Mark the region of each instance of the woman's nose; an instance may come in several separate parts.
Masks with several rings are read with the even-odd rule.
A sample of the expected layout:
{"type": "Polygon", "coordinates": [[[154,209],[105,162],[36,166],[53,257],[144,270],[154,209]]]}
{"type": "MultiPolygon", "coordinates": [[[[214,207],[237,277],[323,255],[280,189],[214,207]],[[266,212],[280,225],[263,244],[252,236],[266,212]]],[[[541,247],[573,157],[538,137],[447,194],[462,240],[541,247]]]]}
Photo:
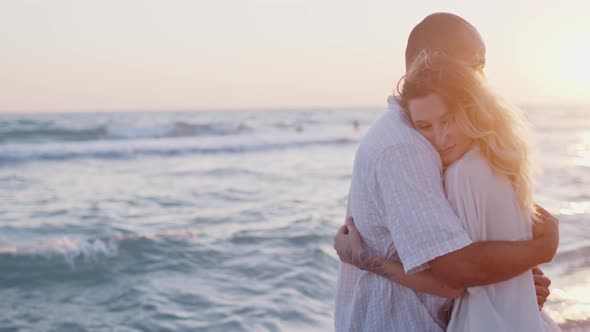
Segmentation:
{"type": "Polygon", "coordinates": [[[446,139],[446,134],[445,130],[439,129],[441,130],[437,130],[435,134],[435,144],[438,149],[442,149],[444,146],[446,139]]]}

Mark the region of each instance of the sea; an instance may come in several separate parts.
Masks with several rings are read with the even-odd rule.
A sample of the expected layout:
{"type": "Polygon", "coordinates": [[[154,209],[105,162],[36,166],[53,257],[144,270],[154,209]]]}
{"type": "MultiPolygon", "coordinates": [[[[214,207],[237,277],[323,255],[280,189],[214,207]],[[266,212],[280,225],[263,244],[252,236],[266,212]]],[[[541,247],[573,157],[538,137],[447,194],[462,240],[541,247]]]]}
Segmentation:
{"type": "MultiPolygon", "coordinates": [[[[343,222],[355,152],[362,135],[386,108],[363,108],[105,112],[18,114],[0,114],[0,331],[333,331],[333,305],[339,261],[332,247],[333,236],[343,222]]],[[[551,294],[544,310],[566,331],[590,331],[590,107],[543,106],[524,107],[532,124],[539,168],[534,199],[560,219],[560,247],[555,260],[541,267],[552,280],[551,294]]]]}

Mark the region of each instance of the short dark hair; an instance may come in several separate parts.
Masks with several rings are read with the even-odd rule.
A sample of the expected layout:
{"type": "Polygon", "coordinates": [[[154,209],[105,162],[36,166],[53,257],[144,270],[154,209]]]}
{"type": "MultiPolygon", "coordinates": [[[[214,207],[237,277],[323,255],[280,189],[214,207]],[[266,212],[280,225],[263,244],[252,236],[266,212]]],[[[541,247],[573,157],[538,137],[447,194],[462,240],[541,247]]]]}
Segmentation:
{"type": "Polygon", "coordinates": [[[485,45],[476,28],[464,19],[454,14],[448,13],[435,13],[426,17],[417,25],[413,28],[408,39],[405,56],[406,64],[406,69],[408,71],[416,57],[424,50],[431,51],[439,51],[453,57],[461,58],[465,60],[473,56],[471,65],[475,68],[485,66],[485,45]]]}

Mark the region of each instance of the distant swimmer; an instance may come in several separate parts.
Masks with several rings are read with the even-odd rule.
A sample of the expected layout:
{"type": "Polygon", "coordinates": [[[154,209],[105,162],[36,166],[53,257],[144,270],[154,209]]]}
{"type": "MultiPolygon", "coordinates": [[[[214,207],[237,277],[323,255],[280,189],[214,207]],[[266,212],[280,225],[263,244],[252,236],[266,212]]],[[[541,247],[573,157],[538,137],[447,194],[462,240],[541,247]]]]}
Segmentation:
{"type": "Polygon", "coordinates": [[[353,123],[353,125],[355,132],[358,132],[360,128],[360,124],[358,120],[354,120],[353,123]]]}

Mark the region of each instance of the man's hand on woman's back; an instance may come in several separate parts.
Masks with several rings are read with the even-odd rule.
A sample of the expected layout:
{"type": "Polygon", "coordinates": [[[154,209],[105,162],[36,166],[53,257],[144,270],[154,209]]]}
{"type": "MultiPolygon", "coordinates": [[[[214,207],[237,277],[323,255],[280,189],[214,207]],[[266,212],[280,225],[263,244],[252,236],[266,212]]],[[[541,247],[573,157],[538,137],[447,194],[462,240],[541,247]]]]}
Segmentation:
{"type": "Polygon", "coordinates": [[[555,256],[559,242],[559,220],[538,204],[535,204],[538,212],[539,222],[534,227],[533,232],[536,241],[541,241],[542,245],[541,246],[543,257],[545,257],[545,262],[550,262],[555,256]]]}
{"type": "Polygon", "coordinates": [[[540,268],[536,267],[532,270],[534,280],[535,288],[539,310],[541,310],[548,297],[550,294],[549,287],[552,281],[547,277],[546,277],[540,268]]]}

